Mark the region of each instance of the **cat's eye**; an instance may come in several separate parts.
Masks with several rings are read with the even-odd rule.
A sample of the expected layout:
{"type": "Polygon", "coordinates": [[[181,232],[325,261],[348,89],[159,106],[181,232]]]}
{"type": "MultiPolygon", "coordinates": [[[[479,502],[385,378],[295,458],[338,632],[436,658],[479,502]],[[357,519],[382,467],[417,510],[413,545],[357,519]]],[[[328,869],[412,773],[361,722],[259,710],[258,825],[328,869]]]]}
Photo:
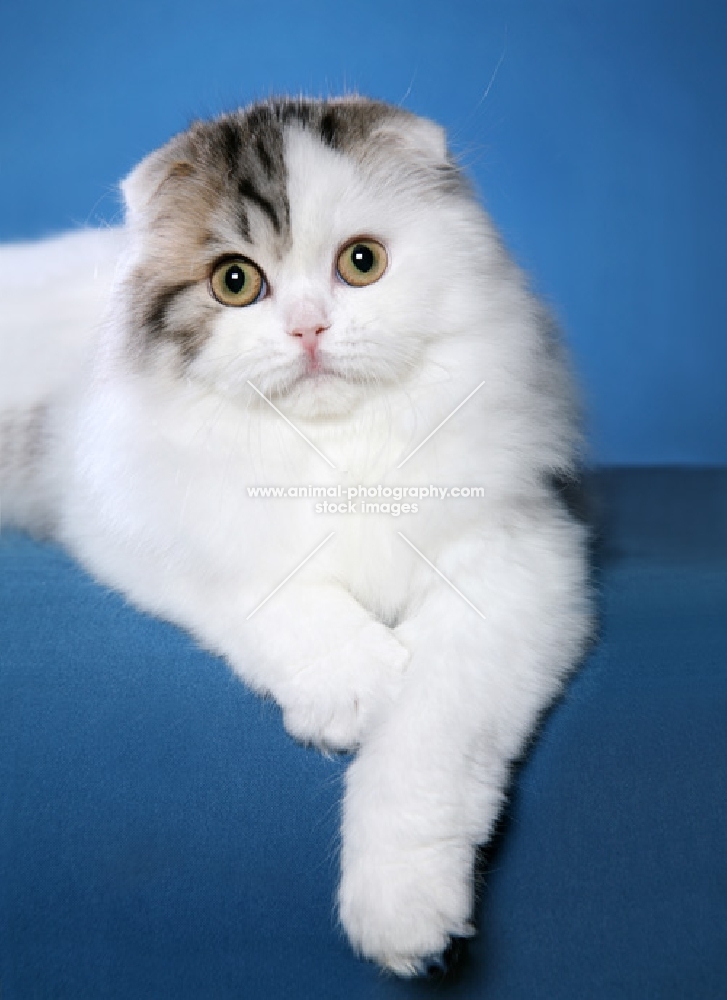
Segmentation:
{"type": "Polygon", "coordinates": [[[339,254],[337,261],[337,274],[346,284],[356,287],[360,287],[372,284],[380,279],[386,270],[388,260],[386,251],[382,244],[375,240],[369,239],[356,239],[346,244],[339,254]]]}
{"type": "Polygon", "coordinates": [[[257,301],[264,295],[266,288],[265,276],[253,262],[243,257],[226,257],[215,266],[210,278],[210,289],[214,297],[223,305],[238,307],[250,305],[257,301]]]}

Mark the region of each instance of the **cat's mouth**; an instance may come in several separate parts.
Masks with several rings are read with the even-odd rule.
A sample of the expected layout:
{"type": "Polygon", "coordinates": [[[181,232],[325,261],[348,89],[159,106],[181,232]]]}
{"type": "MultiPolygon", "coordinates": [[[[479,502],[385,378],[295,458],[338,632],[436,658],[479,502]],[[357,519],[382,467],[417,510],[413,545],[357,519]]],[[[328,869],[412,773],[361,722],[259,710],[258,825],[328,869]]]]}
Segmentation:
{"type": "Polygon", "coordinates": [[[318,353],[314,359],[300,358],[293,363],[259,375],[254,382],[255,387],[269,399],[284,401],[294,406],[297,411],[311,414],[349,412],[361,393],[372,381],[354,366],[345,365],[318,353]]]}
{"type": "Polygon", "coordinates": [[[303,374],[303,378],[314,378],[321,375],[332,374],[330,367],[323,361],[319,358],[313,358],[307,357],[303,374]]]}
{"type": "Polygon", "coordinates": [[[312,359],[303,359],[280,394],[302,415],[315,416],[325,415],[329,416],[349,412],[361,392],[361,378],[356,378],[355,373],[337,364],[329,358],[320,355],[312,359]]]}
{"type": "Polygon", "coordinates": [[[347,381],[346,374],[336,367],[327,359],[318,355],[314,357],[306,357],[299,372],[294,380],[294,386],[303,383],[323,383],[332,379],[347,381]]]}

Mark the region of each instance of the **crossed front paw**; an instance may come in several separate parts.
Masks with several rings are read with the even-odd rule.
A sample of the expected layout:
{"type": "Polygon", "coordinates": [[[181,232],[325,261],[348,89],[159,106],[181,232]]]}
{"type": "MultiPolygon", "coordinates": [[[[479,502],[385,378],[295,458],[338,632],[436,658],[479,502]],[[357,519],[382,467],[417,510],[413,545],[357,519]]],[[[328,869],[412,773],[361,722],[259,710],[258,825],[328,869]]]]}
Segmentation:
{"type": "Polygon", "coordinates": [[[349,642],[292,671],[288,680],[275,694],[283,709],[285,727],[296,739],[328,750],[343,751],[355,749],[380,711],[395,698],[400,689],[410,654],[388,628],[380,623],[370,623],[349,642]]]}

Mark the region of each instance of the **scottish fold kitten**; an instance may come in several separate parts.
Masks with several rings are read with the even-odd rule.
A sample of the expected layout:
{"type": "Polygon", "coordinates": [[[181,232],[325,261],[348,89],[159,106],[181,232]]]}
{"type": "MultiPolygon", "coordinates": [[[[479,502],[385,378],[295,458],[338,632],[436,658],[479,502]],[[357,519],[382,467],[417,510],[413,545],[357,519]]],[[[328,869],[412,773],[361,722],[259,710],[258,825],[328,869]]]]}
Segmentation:
{"type": "Polygon", "coordinates": [[[326,749],[356,751],[345,778],[338,913],[353,947],[402,976],[418,973],[454,939],[472,934],[475,847],[488,839],[501,808],[511,766],[581,654],[589,628],[584,535],[551,488],[552,475],[572,472],[577,441],[569,380],[555,334],[449,152],[442,129],[399,108],[360,98],[336,100],[273,100],[193,126],[144,160],[122,184],[128,214],[123,229],[79,233],[38,244],[0,249],[0,287],[3,299],[0,392],[0,483],[3,519],[54,534],[96,576],[146,610],[184,626],[206,647],[222,655],[246,683],[278,700],[291,735],[326,749]],[[319,499],[295,497],[298,486],[315,487],[319,499]],[[254,495],[257,487],[276,487],[278,497],[254,495]]]}

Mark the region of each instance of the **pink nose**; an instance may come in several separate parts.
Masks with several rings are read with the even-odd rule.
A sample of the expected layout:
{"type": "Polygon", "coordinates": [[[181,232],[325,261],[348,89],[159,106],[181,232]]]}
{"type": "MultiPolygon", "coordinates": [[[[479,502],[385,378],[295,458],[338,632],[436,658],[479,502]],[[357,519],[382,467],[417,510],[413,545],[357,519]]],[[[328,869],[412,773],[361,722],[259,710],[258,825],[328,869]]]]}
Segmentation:
{"type": "Polygon", "coordinates": [[[302,348],[309,354],[311,358],[314,357],[318,347],[320,336],[328,327],[321,325],[315,326],[303,326],[297,327],[289,331],[290,335],[294,337],[300,338],[302,348]]]}

